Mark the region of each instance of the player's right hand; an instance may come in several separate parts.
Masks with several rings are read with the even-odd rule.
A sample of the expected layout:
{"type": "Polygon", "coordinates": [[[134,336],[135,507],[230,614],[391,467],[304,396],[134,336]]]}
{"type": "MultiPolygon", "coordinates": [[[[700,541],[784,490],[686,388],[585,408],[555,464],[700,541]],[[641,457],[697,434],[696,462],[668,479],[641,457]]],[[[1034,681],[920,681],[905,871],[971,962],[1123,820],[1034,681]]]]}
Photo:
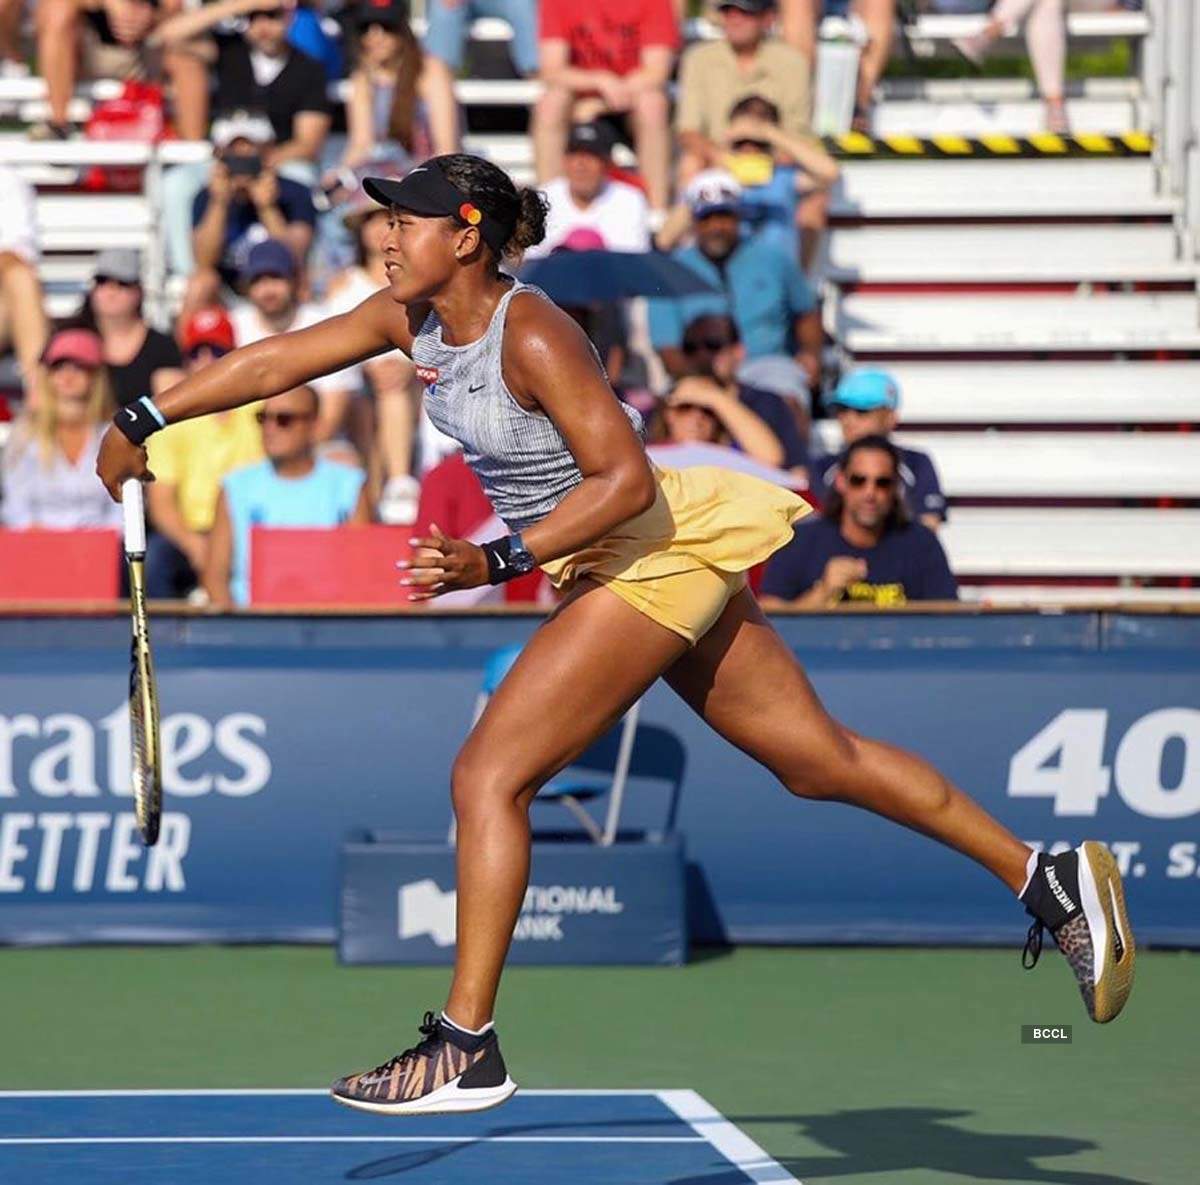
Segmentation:
{"type": "Polygon", "coordinates": [[[110,424],[102,439],[97,459],[96,473],[114,501],[121,502],[121,487],[124,481],[130,478],[137,478],[143,481],[154,481],[154,476],[149,469],[146,448],[134,444],[114,426],[110,424]]]}

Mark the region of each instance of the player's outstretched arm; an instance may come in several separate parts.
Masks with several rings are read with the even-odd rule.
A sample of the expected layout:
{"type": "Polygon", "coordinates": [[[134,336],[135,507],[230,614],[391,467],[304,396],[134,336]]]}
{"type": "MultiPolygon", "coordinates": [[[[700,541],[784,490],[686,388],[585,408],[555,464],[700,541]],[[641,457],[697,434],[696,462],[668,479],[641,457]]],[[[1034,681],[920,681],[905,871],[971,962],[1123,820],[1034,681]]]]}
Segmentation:
{"type": "MultiPolygon", "coordinates": [[[[154,401],[153,415],[168,424],[260,401],[394,348],[410,350],[412,338],[407,317],[386,292],[380,292],[345,314],[330,318],[307,329],[281,334],[233,351],[196,374],[189,376],[154,401]]],[[[120,500],[121,482],[131,477],[154,480],[146,465],[146,450],[114,425],[110,427],[103,438],[97,464],[97,474],[115,500],[120,500]]],[[[121,410],[132,421],[151,413],[136,407],[121,410]]]]}

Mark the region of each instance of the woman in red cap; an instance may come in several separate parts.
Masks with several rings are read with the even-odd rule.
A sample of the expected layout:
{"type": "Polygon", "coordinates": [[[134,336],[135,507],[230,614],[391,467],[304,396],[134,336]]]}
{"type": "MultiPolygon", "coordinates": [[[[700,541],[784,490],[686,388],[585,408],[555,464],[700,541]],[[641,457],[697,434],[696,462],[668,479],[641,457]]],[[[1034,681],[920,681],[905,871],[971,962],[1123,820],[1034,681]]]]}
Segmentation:
{"type": "Polygon", "coordinates": [[[529,806],[541,786],[600,736],[661,676],[713,729],[768,768],[793,795],[852,803],[931,837],[974,859],[1002,882],[1035,918],[1026,949],[1035,960],[1046,925],[1067,955],[1091,1017],[1102,1022],[1118,1014],[1131,988],[1134,954],[1116,862],[1097,842],[1049,858],[1033,851],[921,758],[847,730],[827,714],[790,647],[775,633],[747,587],[747,571],[789,541],[807,505],[780,486],[720,468],[658,469],[646,459],[639,413],[619,402],[580,327],[537,290],[503,275],[498,266],[545,236],[545,200],[479,157],[435,157],[397,181],[367,180],[365,190],[391,212],[384,248],[389,286],[344,315],[233,352],[162,396],[124,409],[105,438],[97,469],[115,498],[125,478],[148,476],[143,442],[161,426],[275,395],[337,369],[397,349],[413,359],[434,424],[458,442],[510,534],[480,546],[431,528],[408,567],[410,597],[421,602],[455,589],[502,583],[539,566],[567,596],[527,643],[453,763],[450,789],[457,820],[457,941],[454,977],[443,1013],[425,1015],[421,1042],[368,1071],[337,1080],[333,1096],[347,1105],[394,1115],[478,1110],[501,1103],[513,1093],[492,1020],[499,980],[526,889],[530,854],[529,806]]]}
{"type": "Polygon", "coordinates": [[[101,436],[115,409],[115,405],[98,335],[89,330],[77,328],[58,331],[48,342],[35,378],[36,395],[24,417],[17,424],[4,454],[2,471],[4,495],[0,508],[0,523],[9,528],[75,529],[119,526],[121,515],[94,477],[101,436]]]}

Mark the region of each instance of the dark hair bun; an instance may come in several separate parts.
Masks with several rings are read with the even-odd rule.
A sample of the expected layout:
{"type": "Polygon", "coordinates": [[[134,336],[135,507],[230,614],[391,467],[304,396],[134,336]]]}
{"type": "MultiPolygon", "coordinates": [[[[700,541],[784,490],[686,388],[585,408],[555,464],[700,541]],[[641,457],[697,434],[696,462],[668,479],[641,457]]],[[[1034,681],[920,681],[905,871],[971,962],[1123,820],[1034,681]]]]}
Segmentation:
{"type": "Polygon", "coordinates": [[[512,234],[505,248],[505,255],[516,255],[543,241],[546,233],[546,222],[549,205],[548,201],[542,192],[533,188],[523,187],[518,192],[519,207],[516,223],[512,234]]]}

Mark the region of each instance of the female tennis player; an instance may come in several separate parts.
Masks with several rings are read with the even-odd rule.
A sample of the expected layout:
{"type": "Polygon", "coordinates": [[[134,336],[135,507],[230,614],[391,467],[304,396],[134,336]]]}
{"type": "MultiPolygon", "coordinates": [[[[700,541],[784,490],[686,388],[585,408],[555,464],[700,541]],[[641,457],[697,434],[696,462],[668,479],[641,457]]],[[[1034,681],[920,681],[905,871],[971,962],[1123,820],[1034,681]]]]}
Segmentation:
{"type": "Polygon", "coordinates": [[[1106,848],[1094,841],[1053,857],[1036,854],[919,757],[861,737],[829,718],[790,649],[777,637],[747,587],[746,572],[785,543],[808,507],[790,491],[722,468],[657,469],[643,452],[639,414],[619,402],[579,326],[541,294],[499,272],[499,264],[542,239],[546,207],[537,192],[517,189],[500,168],[468,155],[433,157],[400,180],[367,180],[365,190],[391,212],[385,248],[389,286],[342,316],[232,352],[161,396],[122,408],[103,440],[97,471],[114,498],[126,477],[149,479],[143,441],[167,424],[260,400],[396,348],[412,359],[425,385],[425,404],[435,425],[457,440],[510,534],[480,547],[430,527],[404,577],[414,601],[505,580],[540,566],[567,596],[526,646],[459,753],[450,780],[457,825],[457,951],[449,997],[441,1014],[426,1013],[418,1045],[332,1086],[336,1100],[373,1112],[405,1114],[479,1110],[501,1103],[513,1093],[492,1021],[498,984],[526,887],[530,853],[529,805],[540,787],[599,736],[660,676],[719,733],[765,766],[794,796],[849,802],[923,833],[971,857],[1001,880],[1034,917],[1025,948],[1029,966],[1040,952],[1044,925],[1067,956],[1093,1020],[1112,1020],[1129,994],[1135,953],[1116,864],[1106,848]]]}

